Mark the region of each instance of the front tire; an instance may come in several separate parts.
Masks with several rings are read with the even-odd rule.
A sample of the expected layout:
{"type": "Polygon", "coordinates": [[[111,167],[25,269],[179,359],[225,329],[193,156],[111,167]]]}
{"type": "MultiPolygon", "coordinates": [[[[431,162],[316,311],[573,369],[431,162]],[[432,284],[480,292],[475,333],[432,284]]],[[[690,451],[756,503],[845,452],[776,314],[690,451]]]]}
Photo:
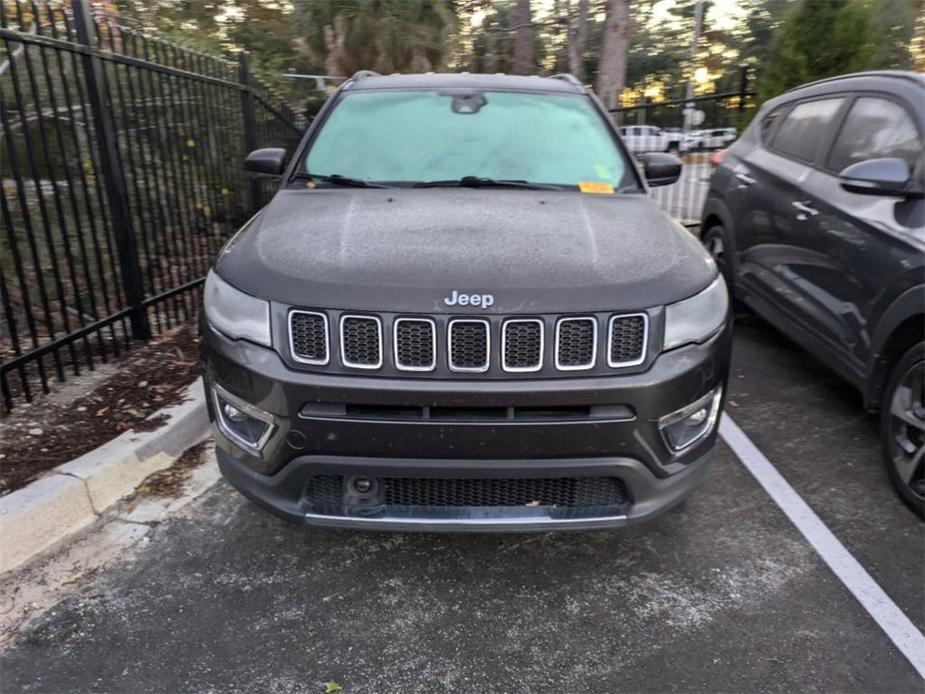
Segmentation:
{"type": "Polygon", "coordinates": [[[925,517],[925,342],[919,342],[909,349],[894,366],[884,391],[881,406],[881,436],[883,456],[891,482],[902,500],[919,515],[925,517]]]}
{"type": "Polygon", "coordinates": [[[719,270],[725,279],[731,300],[733,315],[736,322],[744,322],[751,313],[745,305],[737,300],[735,294],[734,272],[732,268],[730,255],[731,251],[726,230],[722,225],[718,224],[707,229],[702,238],[703,245],[716,263],[719,270]]]}
{"type": "Polygon", "coordinates": [[[709,227],[702,237],[702,242],[707,251],[714,260],[721,274],[723,275],[731,294],[733,291],[734,281],[729,255],[730,250],[728,240],[728,236],[723,226],[719,224],[709,227]]]}

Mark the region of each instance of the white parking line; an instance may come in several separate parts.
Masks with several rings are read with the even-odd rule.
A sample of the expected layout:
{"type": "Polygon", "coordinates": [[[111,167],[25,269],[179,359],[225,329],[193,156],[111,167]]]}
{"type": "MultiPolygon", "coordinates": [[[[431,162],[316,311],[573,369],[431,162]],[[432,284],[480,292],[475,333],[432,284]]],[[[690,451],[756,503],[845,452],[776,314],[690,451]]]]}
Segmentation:
{"type": "Polygon", "coordinates": [[[724,413],[720,426],[720,434],[730,448],[836,575],[904,655],[924,680],[925,678],[925,637],[888,596],[807,504],[731,418],[724,413]]]}

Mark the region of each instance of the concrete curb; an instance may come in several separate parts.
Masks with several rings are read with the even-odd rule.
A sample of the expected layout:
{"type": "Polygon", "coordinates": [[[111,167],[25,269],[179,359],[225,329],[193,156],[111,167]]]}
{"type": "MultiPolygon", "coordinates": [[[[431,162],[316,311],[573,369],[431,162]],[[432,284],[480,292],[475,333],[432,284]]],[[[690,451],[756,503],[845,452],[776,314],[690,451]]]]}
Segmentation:
{"type": "Polygon", "coordinates": [[[15,569],[40,552],[90,524],[104,511],[122,498],[133,492],[140,482],[153,473],[168,467],[187,449],[208,436],[208,419],[202,382],[198,378],[183,394],[181,402],[154,413],[151,417],[167,416],[165,424],[150,432],[128,431],[85,455],[55,468],[43,477],[0,499],[0,574],[15,569]]]}

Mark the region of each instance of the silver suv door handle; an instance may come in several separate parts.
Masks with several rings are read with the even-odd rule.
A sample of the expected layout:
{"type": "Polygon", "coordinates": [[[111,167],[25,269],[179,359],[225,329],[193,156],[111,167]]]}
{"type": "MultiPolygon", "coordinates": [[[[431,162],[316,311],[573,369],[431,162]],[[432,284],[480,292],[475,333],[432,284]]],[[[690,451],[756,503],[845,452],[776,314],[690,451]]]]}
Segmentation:
{"type": "Polygon", "coordinates": [[[797,215],[797,219],[801,221],[817,215],[818,211],[806,203],[798,201],[793,201],[791,204],[794,209],[798,210],[801,214],[797,215]]]}
{"type": "Polygon", "coordinates": [[[756,179],[744,173],[736,173],[735,176],[738,181],[745,186],[749,186],[756,183],[756,179]]]}

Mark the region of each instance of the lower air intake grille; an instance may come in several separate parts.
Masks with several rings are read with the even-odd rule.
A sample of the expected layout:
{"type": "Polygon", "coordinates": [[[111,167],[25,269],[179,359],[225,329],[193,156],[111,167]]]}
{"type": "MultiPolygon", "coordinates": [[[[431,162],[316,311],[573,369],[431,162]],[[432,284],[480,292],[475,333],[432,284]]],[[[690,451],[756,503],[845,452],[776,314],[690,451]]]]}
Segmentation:
{"type": "MultiPolygon", "coordinates": [[[[621,505],[629,501],[626,487],[622,480],[612,477],[566,477],[562,478],[458,479],[426,478],[381,478],[384,504],[390,506],[447,507],[493,507],[548,506],[567,508],[621,505]]],[[[307,491],[308,501],[318,504],[339,504],[343,502],[343,477],[338,475],[320,475],[312,478],[307,491]]]]}
{"type": "Polygon", "coordinates": [[[323,314],[308,312],[292,311],[290,315],[291,346],[293,358],[300,362],[322,365],[328,363],[328,350],[327,319],[323,314]]]}
{"type": "Polygon", "coordinates": [[[592,318],[570,318],[560,320],[557,327],[556,364],[559,369],[568,370],[574,370],[590,368],[594,365],[596,349],[596,320],[592,318]]]}
{"type": "Polygon", "coordinates": [[[646,320],[644,315],[631,315],[627,316],[616,316],[611,319],[610,325],[609,366],[630,365],[640,363],[644,358],[646,335],[646,320]]]}
{"type": "Polygon", "coordinates": [[[540,369],[542,365],[543,337],[543,321],[532,319],[508,321],[504,324],[503,366],[506,371],[535,371],[540,369]]]}
{"type": "Polygon", "coordinates": [[[454,320],[450,322],[449,333],[450,352],[449,359],[449,365],[452,370],[480,372],[488,370],[489,360],[489,326],[487,321],[479,320],[454,320]]]}
{"type": "Polygon", "coordinates": [[[622,481],[615,478],[598,477],[592,478],[491,479],[386,478],[385,483],[386,503],[390,505],[435,506],[522,506],[533,505],[567,507],[600,506],[625,503],[626,495],[622,481]]]}
{"type": "Polygon", "coordinates": [[[381,324],[377,318],[358,316],[344,316],[341,322],[341,344],[343,363],[347,366],[358,368],[378,368],[382,363],[381,324]]]}
{"type": "Polygon", "coordinates": [[[311,478],[306,491],[306,498],[313,504],[325,504],[338,505],[343,503],[344,497],[344,478],[340,475],[318,475],[311,478]]]}
{"type": "Polygon", "coordinates": [[[413,319],[397,319],[395,325],[395,361],[397,369],[406,370],[427,371],[435,368],[435,327],[433,322],[429,320],[413,319]]]}

